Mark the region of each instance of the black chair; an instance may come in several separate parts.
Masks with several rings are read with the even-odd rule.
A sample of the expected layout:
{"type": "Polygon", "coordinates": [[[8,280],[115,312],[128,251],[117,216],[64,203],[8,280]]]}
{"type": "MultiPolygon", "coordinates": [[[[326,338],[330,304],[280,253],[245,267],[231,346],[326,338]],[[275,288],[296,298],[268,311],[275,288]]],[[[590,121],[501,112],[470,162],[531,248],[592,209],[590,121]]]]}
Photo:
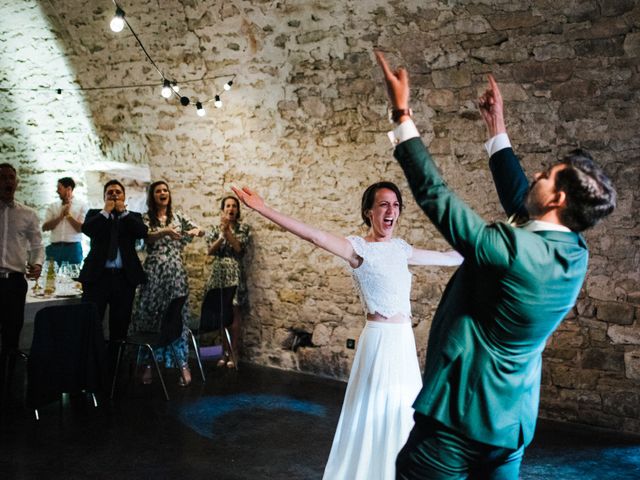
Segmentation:
{"type": "Polygon", "coordinates": [[[235,288],[213,288],[207,292],[202,304],[200,325],[198,331],[198,335],[205,333],[219,332],[223,350],[225,340],[236,370],[238,370],[238,362],[236,353],[232,346],[231,336],[228,327],[232,323],[233,317],[233,309],[227,307],[232,304],[233,297],[235,293],[235,288]]]}
{"type": "Polygon", "coordinates": [[[107,375],[106,348],[101,324],[96,306],[92,303],[80,303],[78,304],[46,307],[37,312],[34,321],[34,334],[30,352],[27,362],[27,405],[35,410],[36,419],[39,419],[38,408],[57,399],[61,399],[62,393],[90,393],[97,408],[95,393],[105,390],[107,375]]]}
{"type": "MultiPolygon", "coordinates": [[[[28,362],[28,355],[24,352],[18,349],[11,349],[2,361],[4,368],[2,379],[2,397],[0,401],[0,405],[4,400],[8,400],[10,392],[10,388],[15,370],[15,366],[17,359],[22,359],[25,363],[28,362]]],[[[26,374],[24,380],[24,391],[26,391],[26,374]]]]}
{"type": "MultiPolygon", "coordinates": [[[[115,392],[117,377],[123,349],[128,345],[133,345],[138,347],[138,353],[142,347],[147,349],[152,359],[163,389],[166,400],[169,400],[168,392],[158,363],[155,356],[154,348],[170,347],[177,365],[179,362],[173,344],[177,339],[181,337],[183,331],[182,312],[188,296],[181,296],[173,299],[168,306],[161,320],[160,326],[160,330],[155,332],[135,332],[127,336],[126,340],[121,341],[118,347],[116,363],[113,378],[111,390],[111,398],[113,399],[115,392]]],[[[196,356],[200,372],[203,382],[206,380],[200,357],[197,343],[192,331],[187,328],[196,356]]]]}

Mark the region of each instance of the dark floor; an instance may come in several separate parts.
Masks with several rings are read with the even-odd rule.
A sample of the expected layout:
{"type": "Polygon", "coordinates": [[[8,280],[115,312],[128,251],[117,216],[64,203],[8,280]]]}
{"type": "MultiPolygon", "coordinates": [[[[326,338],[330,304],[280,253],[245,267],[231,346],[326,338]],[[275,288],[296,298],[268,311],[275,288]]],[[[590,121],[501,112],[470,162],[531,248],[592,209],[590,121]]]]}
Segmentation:
{"type": "MultiPolygon", "coordinates": [[[[171,401],[165,401],[158,383],[146,386],[124,380],[115,402],[103,400],[97,409],[92,406],[90,399],[70,399],[65,395],[62,405],[55,403],[41,409],[38,423],[21,405],[19,399],[4,407],[0,424],[0,479],[193,479],[320,479],[330,448],[345,388],[344,383],[244,364],[238,372],[215,368],[214,364],[208,364],[206,386],[194,375],[193,385],[183,390],[176,385],[177,373],[169,377],[171,401]]],[[[522,479],[586,480],[597,479],[640,479],[640,439],[541,422],[535,441],[527,451],[521,474],[522,479]]]]}

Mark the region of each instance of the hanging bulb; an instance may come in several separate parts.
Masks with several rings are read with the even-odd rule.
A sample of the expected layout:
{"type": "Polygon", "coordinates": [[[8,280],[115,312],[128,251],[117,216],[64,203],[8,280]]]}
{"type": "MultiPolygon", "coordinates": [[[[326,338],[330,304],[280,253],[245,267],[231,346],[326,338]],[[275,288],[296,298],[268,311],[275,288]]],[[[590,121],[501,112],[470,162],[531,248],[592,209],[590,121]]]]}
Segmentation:
{"type": "Polygon", "coordinates": [[[215,95],[214,104],[214,105],[216,108],[220,108],[222,106],[222,102],[219,95],[215,95]]]}
{"type": "Polygon", "coordinates": [[[230,90],[232,85],[233,85],[233,81],[231,80],[226,83],[225,83],[223,87],[225,91],[229,91],[230,90]]]}
{"type": "Polygon", "coordinates": [[[202,117],[206,115],[206,111],[204,109],[201,102],[196,102],[197,115],[201,117],[202,117]]]}
{"type": "Polygon", "coordinates": [[[170,84],[169,80],[165,79],[163,83],[163,87],[161,93],[162,96],[167,99],[171,97],[172,93],[171,85],[170,84]]]}
{"type": "Polygon", "coordinates": [[[124,19],[125,13],[119,6],[116,9],[115,15],[110,23],[110,27],[113,32],[120,32],[123,30],[125,23],[124,19]]]}
{"type": "Polygon", "coordinates": [[[174,92],[177,93],[179,92],[180,88],[177,83],[178,82],[173,81],[171,84],[171,86],[174,92]]]}
{"type": "Polygon", "coordinates": [[[181,98],[180,96],[180,101],[181,105],[186,106],[188,106],[190,102],[190,99],[188,97],[184,96],[182,96],[181,98]]]}

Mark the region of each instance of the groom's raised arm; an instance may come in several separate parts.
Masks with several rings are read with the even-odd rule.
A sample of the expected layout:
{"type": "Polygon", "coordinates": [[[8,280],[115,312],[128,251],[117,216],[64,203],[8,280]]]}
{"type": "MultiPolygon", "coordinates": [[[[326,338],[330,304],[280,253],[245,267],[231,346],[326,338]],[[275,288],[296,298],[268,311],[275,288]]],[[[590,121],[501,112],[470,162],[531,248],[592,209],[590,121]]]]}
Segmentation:
{"type": "Polygon", "coordinates": [[[513,151],[506,129],[504,118],[503,100],[498,86],[493,76],[488,75],[488,88],[478,100],[479,110],[487,128],[489,139],[484,145],[490,157],[490,166],[498,196],[507,216],[515,215],[520,219],[526,219],[528,215],[525,205],[525,200],[528,190],[529,183],[519,161],[513,151]]]}
{"type": "Polygon", "coordinates": [[[510,233],[505,230],[511,228],[504,225],[489,225],[448,187],[419,136],[408,109],[409,97],[409,88],[408,73],[402,67],[396,71],[391,70],[381,52],[375,52],[378,62],[383,70],[389,98],[393,109],[393,118],[399,125],[393,132],[396,146],[394,154],[404,172],[415,199],[418,204],[450,245],[468,260],[477,264],[489,264],[497,268],[509,266],[513,250],[509,245],[512,240],[510,233]]]}

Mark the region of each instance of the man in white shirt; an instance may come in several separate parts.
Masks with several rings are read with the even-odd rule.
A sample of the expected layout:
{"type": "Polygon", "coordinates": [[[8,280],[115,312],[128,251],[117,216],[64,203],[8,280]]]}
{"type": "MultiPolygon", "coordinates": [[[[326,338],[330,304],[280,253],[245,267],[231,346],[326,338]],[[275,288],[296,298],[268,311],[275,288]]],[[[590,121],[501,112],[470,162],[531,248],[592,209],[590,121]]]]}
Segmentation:
{"type": "Polygon", "coordinates": [[[63,177],[58,180],[57,191],[61,201],[51,204],[47,209],[42,229],[44,231],[51,231],[50,243],[46,249],[46,257],[53,260],[59,264],[65,261],[71,264],[79,264],[83,260],[81,243],[82,237],[81,229],[87,209],[84,203],[74,198],[75,181],[70,177],[63,177]]]}
{"type": "Polygon", "coordinates": [[[25,274],[30,278],[36,278],[40,275],[44,254],[38,218],[34,210],[16,201],[14,197],[18,182],[16,169],[8,163],[1,163],[0,168],[0,304],[2,311],[0,315],[0,386],[4,386],[4,377],[8,355],[17,349],[21,330],[24,322],[24,307],[27,289],[25,274]]]}

